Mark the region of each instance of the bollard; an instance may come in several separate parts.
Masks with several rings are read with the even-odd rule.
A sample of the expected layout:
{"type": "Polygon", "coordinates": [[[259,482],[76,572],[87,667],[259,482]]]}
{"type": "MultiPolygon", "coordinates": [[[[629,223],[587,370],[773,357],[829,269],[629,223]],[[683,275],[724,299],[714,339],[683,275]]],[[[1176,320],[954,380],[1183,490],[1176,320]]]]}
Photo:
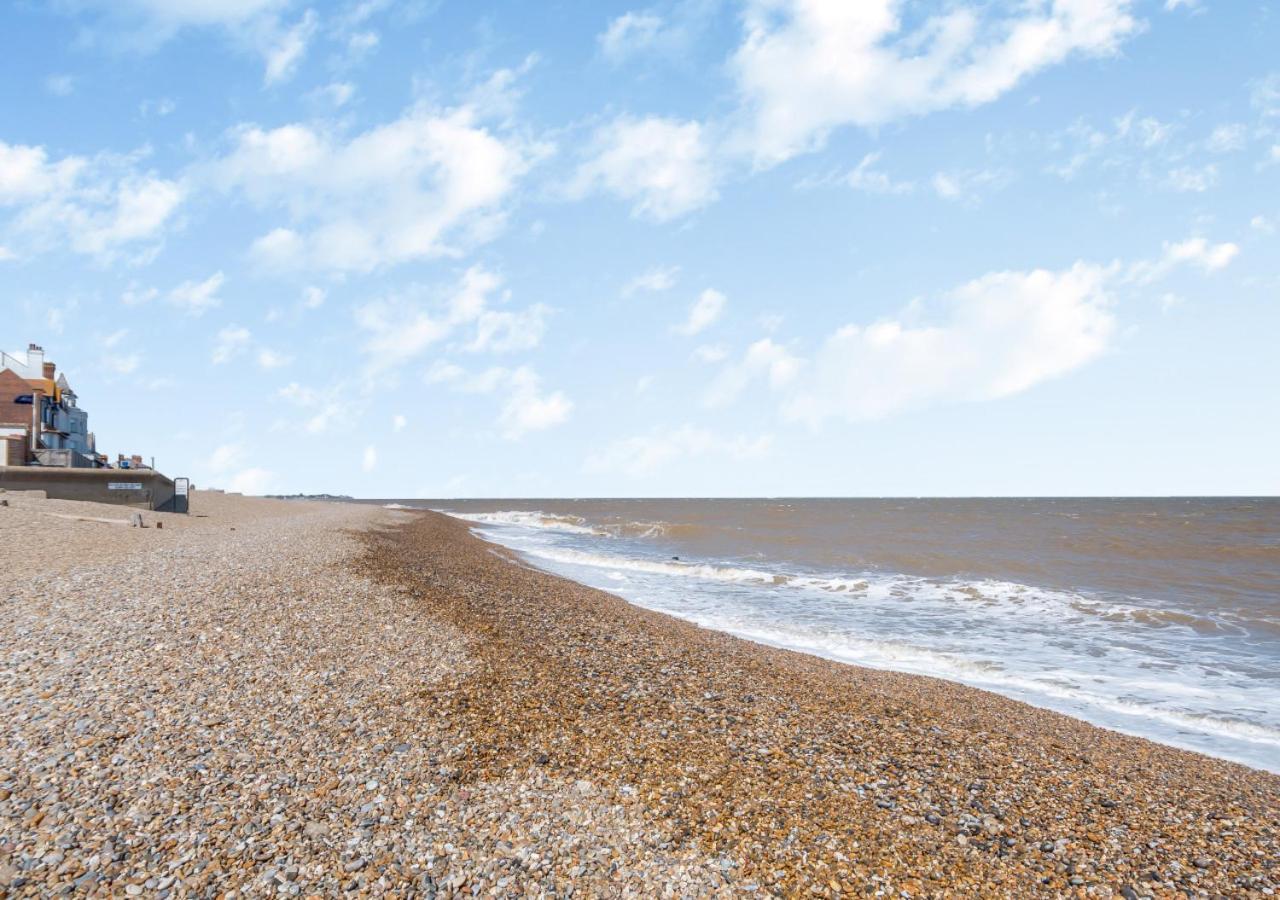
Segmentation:
{"type": "Polygon", "coordinates": [[[131,527],[137,527],[139,528],[144,527],[142,515],[138,512],[131,513],[130,523],[131,527]]]}

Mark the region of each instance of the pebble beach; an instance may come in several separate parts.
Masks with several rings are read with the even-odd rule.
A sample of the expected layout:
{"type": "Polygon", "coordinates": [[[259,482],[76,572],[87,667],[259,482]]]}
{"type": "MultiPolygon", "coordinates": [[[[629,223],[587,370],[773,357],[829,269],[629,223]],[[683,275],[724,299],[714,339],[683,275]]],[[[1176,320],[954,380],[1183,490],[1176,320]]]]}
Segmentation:
{"type": "Polygon", "coordinates": [[[190,516],[145,513],[141,529],[119,508],[0,493],[0,792],[0,893],[9,896],[523,896],[1262,897],[1280,891],[1280,776],[1119,734],[978,690],[928,678],[863,669],[761,646],[631,606],[618,598],[533,569],[443,515],[350,504],[265,500],[197,491],[190,516]]]}

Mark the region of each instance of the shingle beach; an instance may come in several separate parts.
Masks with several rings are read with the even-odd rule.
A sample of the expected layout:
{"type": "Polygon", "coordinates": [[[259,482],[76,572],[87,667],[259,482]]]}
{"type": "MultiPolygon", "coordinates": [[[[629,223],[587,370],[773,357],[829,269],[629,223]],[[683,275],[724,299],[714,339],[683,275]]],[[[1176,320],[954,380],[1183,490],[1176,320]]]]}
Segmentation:
{"type": "Polygon", "coordinates": [[[131,528],[122,509],[4,494],[0,515],[0,894],[130,896],[680,896],[1270,896],[1280,889],[1280,777],[1100,729],[1060,715],[947,682],[845,666],[707,631],[525,566],[448,517],[358,505],[261,500],[197,492],[190,517],[145,513],[146,528],[131,528]]]}

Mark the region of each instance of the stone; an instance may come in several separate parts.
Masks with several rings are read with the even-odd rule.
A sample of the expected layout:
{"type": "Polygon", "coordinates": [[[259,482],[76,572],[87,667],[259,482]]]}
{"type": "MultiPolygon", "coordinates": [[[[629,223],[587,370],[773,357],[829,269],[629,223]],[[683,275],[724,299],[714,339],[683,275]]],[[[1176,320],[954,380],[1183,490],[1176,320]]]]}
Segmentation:
{"type": "Polygon", "coordinates": [[[1,709],[19,710],[0,725],[0,894],[126,896],[126,884],[147,884],[141,896],[334,897],[346,886],[369,896],[665,896],[715,899],[737,896],[1072,896],[1111,891],[1138,900],[1139,872],[1161,872],[1143,893],[1265,897],[1277,885],[1261,861],[1275,858],[1280,782],[1272,775],[1131,739],[969,688],[776,651],[629,606],[619,599],[508,561],[450,518],[366,506],[210,497],[207,518],[166,517],[163,539],[140,540],[127,529],[81,526],[41,515],[27,534],[25,497],[2,515],[16,559],[40,555],[40,567],[0,566],[1,709]],[[1102,791],[1122,802],[1123,815],[1102,813],[1102,791]]]}

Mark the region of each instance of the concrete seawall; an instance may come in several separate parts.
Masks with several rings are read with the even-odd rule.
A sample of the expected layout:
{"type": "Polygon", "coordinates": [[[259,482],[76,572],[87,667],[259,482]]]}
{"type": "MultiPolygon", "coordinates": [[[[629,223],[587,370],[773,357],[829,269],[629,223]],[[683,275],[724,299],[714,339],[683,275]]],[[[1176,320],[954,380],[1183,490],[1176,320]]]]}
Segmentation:
{"type": "Polygon", "coordinates": [[[160,473],[150,470],[52,468],[48,467],[0,466],[0,489],[16,491],[25,490],[43,490],[49,498],[117,504],[135,508],[162,511],[173,511],[175,490],[173,481],[160,473]]]}

